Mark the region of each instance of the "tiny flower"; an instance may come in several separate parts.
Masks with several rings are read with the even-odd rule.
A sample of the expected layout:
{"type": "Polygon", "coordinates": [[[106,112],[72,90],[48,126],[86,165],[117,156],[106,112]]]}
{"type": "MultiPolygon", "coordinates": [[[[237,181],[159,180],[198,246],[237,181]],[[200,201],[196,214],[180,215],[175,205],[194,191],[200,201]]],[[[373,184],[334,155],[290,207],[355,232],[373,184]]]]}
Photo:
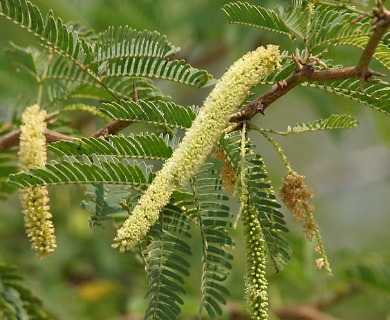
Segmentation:
{"type": "Polygon", "coordinates": [[[320,258],[316,259],[316,270],[321,270],[324,266],[325,268],[326,264],[324,258],[320,258]]]}
{"type": "MultiPolygon", "coordinates": [[[[51,220],[48,192],[45,186],[34,187],[21,190],[20,200],[23,209],[26,232],[30,240],[32,248],[36,251],[38,257],[43,258],[53,252],[56,246],[56,241],[54,233],[54,226],[51,220]]],[[[46,117],[46,112],[40,110],[38,105],[33,105],[25,110],[22,116],[22,125],[20,129],[20,149],[19,154],[20,168],[23,170],[28,170],[36,166],[44,166],[47,160],[45,131],[46,127],[45,119],[46,117]]]]}
{"type": "Polygon", "coordinates": [[[213,90],[206,99],[203,106],[191,127],[186,133],[181,143],[157,175],[155,179],[146,191],[130,216],[119,230],[113,245],[123,251],[133,248],[149,230],[158,219],[160,210],[167,204],[173,191],[194,175],[199,167],[205,160],[220,136],[229,123],[230,115],[236,111],[247,96],[249,91],[264,78],[273,72],[275,67],[279,66],[280,55],[277,47],[271,45],[266,48],[261,47],[254,51],[248,53],[234,63],[226,72],[218,82],[213,90]],[[147,226],[144,221],[149,222],[147,226]]]}
{"type": "Polygon", "coordinates": [[[213,154],[212,156],[216,159],[221,161],[223,165],[221,171],[221,180],[222,178],[223,188],[226,190],[235,190],[236,186],[237,178],[236,172],[233,168],[230,162],[225,156],[221,149],[219,147],[213,154]]]}

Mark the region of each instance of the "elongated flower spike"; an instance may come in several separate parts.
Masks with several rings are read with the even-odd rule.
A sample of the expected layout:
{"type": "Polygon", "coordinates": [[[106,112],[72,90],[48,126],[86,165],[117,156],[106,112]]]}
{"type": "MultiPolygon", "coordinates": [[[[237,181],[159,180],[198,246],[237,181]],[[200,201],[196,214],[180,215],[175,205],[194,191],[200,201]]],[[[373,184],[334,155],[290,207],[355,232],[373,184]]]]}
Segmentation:
{"type": "Polygon", "coordinates": [[[247,96],[249,91],[264,78],[269,75],[279,66],[280,56],[277,46],[270,45],[266,48],[260,47],[253,51],[248,53],[234,63],[226,72],[218,82],[213,90],[207,98],[197,117],[170,159],[166,162],[142,197],[130,216],[119,230],[112,247],[118,247],[122,252],[133,248],[147,233],[152,225],[157,221],[160,211],[169,201],[173,191],[194,175],[199,167],[210,153],[217,140],[229,123],[230,115],[236,111],[247,96]]]}
{"type": "MultiPolygon", "coordinates": [[[[46,186],[41,186],[24,189],[22,189],[20,197],[24,215],[25,226],[27,235],[30,239],[32,249],[36,251],[38,257],[43,258],[53,252],[56,246],[56,241],[54,233],[54,226],[51,220],[48,192],[46,186]]],[[[28,170],[34,167],[45,165],[47,160],[45,130],[46,128],[46,112],[40,110],[38,105],[33,105],[26,109],[22,116],[22,125],[20,129],[20,149],[19,154],[20,168],[23,170],[28,170]]]]}
{"type": "Polygon", "coordinates": [[[237,187],[239,196],[241,220],[243,224],[246,255],[245,296],[249,313],[254,320],[268,320],[268,283],[266,277],[266,254],[265,247],[266,245],[261,227],[254,205],[249,200],[249,192],[247,184],[247,171],[245,157],[248,150],[246,148],[246,126],[245,123],[242,130],[241,145],[241,155],[239,181],[237,187]]]}

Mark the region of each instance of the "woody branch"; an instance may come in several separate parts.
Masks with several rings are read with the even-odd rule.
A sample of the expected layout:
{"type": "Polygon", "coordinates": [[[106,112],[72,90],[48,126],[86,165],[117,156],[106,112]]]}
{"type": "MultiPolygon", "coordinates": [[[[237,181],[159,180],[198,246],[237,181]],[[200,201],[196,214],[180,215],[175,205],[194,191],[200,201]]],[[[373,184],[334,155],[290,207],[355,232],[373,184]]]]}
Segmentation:
{"type": "Polygon", "coordinates": [[[385,8],[382,1],[378,0],[378,6],[373,13],[372,33],[364,49],[356,66],[347,67],[338,69],[328,70],[317,70],[316,65],[317,61],[304,62],[294,56],[292,58],[296,66],[294,72],[285,79],[273,85],[270,90],[247,105],[243,107],[236,113],[231,116],[231,122],[249,121],[255,115],[260,112],[261,113],[274,102],[298,85],[304,82],[329,81],[342,80],[357,78],[360,82],[360,87],[363,92],[364,88],[364,83],[372,81],[374,76],[385,76],[382,74],[374,71],[369,68],[369,64],[381,40],[388,30],[390,23],[390,11],[385,8]]]}
{"type": "MultiPolygon", "coordinates": [[[[360,79],[361,90],[364,90],[364,83],[372,80],[374,76],[384,76],[374,71],[369,68],[369,64],[381,40],[388,30],[390,23],[390,11],[385,8],[382,0],[377,0],[378,7],[373,11],[372,33],[364,49],[356,66],[347,67],[339,69],[327,70],[316,70],[316,60],[309,62],[303,62],[292,56],[296,66],[294,72],[285,79],[273,85],[269,91],[242,108],[236,113],[231,116],[231,122],[248,121],[259,112],[261,113],[274,102],[298,85],[304,82],[327,81],[344,80],[354,78],[360,79]]],[[[110,134],[115,134],[129,126],[133,122],[127,121],[115,120],[90,135],[94,137],[104,136],[110,134]]],[[[19,130],[15,130],[0,138],[0,152],[6,150],[19,144],[19,130]]],[[[71,140],[75,138],[47,129],[45,133],[48,143],[63,140],[71,140]]],[[[135,101],[139,98],[134,96],[135,101]]]]}

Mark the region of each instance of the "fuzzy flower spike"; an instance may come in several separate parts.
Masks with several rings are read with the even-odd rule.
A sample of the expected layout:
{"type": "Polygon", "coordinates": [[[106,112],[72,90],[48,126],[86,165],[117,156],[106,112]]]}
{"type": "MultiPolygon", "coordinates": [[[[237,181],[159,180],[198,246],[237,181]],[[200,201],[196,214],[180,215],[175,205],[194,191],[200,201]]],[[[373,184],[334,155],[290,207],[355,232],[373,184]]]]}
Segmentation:
{"type": "Polygon", "coordinates": [[[275,67],[279,67],[280,55],[277,46],[270,45],[266,48],[260,47],[253,51],[248,53],[234,63],[226,72],[218,82],[213,90],[207,98],[197,117],[170,159],[166,162],[142,197],[130,216],[119,230],[113,245],[123,251],[133,248],[148,232],[150,228],[158,219],[160,210],[168,203],[173,191],[194,175],[199,167],[210,153],[222,133],[229,123],[230,115],[236,111],[251,89],[263,79],[274,71],[275,67]]]}
{"type": "MultiPolygon", "coordinates": [[[[38,257],[42,258],[49,255],[56,248],[56,241],[54,233],[54,227],[51,218],[48,193],[46,186],[40,186],[21,190],[20,200],[23,209],[26,232],[30,240],[32,248],[36,251],[38,257]]],[[[45,165],[47,160],[45,131],[46,127],[46,112],[40,110],[38,105],[33,105],[26,109],[22,115],[22,125],[20,129],[20,149],[19,154],[20,168],[26,171],[34,167],[45,165]]]]}

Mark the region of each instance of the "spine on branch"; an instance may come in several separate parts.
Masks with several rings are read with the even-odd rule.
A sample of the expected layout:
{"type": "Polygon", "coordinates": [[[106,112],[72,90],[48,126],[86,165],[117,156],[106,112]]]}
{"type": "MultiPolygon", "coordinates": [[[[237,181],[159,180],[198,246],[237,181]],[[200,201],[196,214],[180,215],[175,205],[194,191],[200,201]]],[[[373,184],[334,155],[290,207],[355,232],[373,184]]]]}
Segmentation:
{"type": "Polygon", "coordinates": [[[279,66],[280,56],[277,46],[270,45],[266,48],[260,47],[256,50],[248,53],[234,63],[225,73],[205,101],[201,110],[179,146],[174,152],[172,156],[164,165],[135,208],[133,212],[118,231],[113,246],[118,247],[122,252],[132,248],[146,235],[150,228],[158,219],[160,210],[169,202],[172,192],[186,180],[192,177],[198,168],[205,160],[223,131],[229,124],[230,115],[237,110],[242,102],[247,96],[249,90],[274,71],[275,67],[279,66]]]}

